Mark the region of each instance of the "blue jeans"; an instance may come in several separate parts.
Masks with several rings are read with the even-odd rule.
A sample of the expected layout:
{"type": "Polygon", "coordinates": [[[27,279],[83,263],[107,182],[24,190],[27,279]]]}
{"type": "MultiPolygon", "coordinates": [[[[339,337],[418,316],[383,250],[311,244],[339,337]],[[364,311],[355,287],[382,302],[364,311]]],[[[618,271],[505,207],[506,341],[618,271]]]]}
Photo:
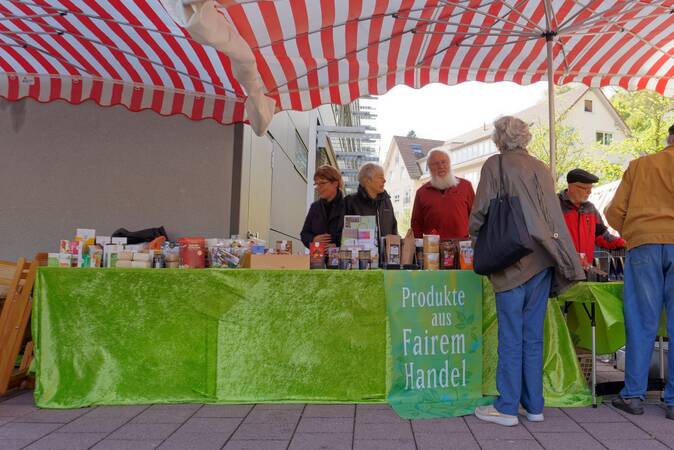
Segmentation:
{"type": "MultiPolygon", "coordinates": [[[[624,303],[624,314],[626,337],[625,384],[620,394],[624,398],[645,398],[647,389],[648,373],[656,335],[664,304],[666,311],[668,336],[674,337],[674,244],[648,244],[631,249],[628,253],[625,266],[624,303]]],[[[666,405],[674,405],[674,348],[670,347],[668,353],[668,375],[664,395],[666,405]]]]}
{"type": "Polygon", "coordinates": [[[517,415],[520,402],[530,414],[542,414],[544,405],[542,379],[544,332],[544,322],[553,273],[552,269],[545,269],[517,288],[496,294],[496,306],[498,322],[498,361],[496,377],[496,383],[499,395],[493,406],[502,414],[517,415]]]}

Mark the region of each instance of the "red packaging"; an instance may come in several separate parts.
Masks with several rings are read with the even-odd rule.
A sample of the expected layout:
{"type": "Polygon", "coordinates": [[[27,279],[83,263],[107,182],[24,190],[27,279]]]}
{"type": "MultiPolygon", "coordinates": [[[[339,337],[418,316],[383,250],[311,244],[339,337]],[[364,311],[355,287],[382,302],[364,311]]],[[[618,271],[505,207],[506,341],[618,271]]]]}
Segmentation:
{"type": "Polygon", "coordinates": [[[205,239],[201,237],[187,237],[185,238],[179,238],[178,241],[180,248],[179,252],[180,262],[180,266],[186,268],[205,268],[205,239]]]}

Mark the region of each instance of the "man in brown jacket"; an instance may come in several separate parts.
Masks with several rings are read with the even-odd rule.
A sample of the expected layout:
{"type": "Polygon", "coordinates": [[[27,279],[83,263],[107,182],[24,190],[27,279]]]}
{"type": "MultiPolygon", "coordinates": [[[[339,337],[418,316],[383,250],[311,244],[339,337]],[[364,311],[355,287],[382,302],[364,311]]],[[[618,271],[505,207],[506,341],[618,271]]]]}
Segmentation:
{"type": "MultiPolygon", "coordinates": [[[[666,148],[657,153],[639,158],[631,162],[613,199],[605,211],[607,222],[627,240],[629,249],[625,267],[624,308],[626,339],[625,385],[618,398],[613,400],[613,406],[632,414],[644,414],[642,403],[646,396],[648,374],[653,345],[664,304],[667,314],[667,331],[669,336],[674,336],[674,125],[669,130],[669,135],[666,148]]],[[[664,395],[666,407],[666,418],[674,420],[674,352],[670,349],[668,360],[668,375],[664,395]]]]}

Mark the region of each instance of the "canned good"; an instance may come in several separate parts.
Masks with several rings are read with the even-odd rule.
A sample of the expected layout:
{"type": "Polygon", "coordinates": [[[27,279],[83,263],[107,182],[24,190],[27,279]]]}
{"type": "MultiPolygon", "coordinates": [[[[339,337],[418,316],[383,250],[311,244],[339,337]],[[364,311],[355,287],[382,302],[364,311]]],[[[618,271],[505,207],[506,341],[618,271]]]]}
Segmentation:
{"type": "Polygon", "coordinates": [[[352,267],[352,253],[351,249],[344,249],[339,251],[339,270],[350,270],[352,267]]]}
{"type": "Polygon", "coordinates": [[[160,253],[161,254],[156,254],[153,258],[153,263],[152,267],[155,268],[164,268],[166,267],[165,260],[164,256],[160,253]]]}
{"type": "Polygon", "coordinates": [[[371,265],[371,254],[370,250],[360,250],[358,254],[358,265],[360,270],[366,270],[370,269],[371,265]]]}
{"type": "Polygon", "coordinates": [[[340,249],[337,247],[327,247],[327,267],[330,269],[339,269],[340,253],[340,249]]]}

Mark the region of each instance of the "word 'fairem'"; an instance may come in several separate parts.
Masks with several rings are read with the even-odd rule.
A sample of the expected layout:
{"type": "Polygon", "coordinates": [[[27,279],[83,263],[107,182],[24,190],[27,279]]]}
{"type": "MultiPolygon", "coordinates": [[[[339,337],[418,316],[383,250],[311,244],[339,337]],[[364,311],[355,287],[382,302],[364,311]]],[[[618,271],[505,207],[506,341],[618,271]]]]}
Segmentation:
{"type": "Polygon", "coordinates": [[[412,291],[407,287],[402,287],[402,307],[423,307],[446,306],[464,306],[466,293],[462,290],[449,290],[445,284],[441,289],[437,289],[433,286],[426,292],[418,292],[412,291]]]}

